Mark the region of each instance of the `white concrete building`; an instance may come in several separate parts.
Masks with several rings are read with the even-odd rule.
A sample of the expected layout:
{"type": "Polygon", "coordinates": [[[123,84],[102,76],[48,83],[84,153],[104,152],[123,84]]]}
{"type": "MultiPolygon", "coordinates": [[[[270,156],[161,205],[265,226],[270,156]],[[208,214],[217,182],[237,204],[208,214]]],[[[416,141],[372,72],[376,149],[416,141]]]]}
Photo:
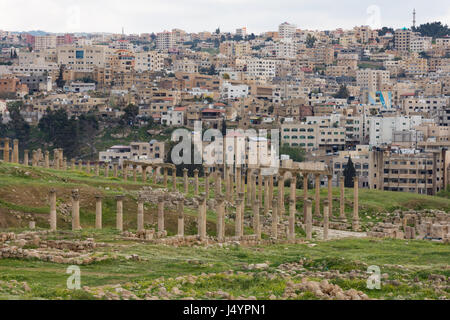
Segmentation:
{"type": "Polygon", "coordinates": [[[221,98],[224,99],[231,99],[244,98],[248,96],[249,92],[249,88],[247,85],[241,84],[237,85],[233,85],[228,82],[224,82],[221,87],[221,98]]]}
{"type": "Polygon", "coordinates": [[[296,25],[292,24],[287,23],[289,22],[285,22],[279,25],[279,37],[282,38],[293,38],[295,34],[296,30],[296,25]]]}
{"type": "Polygon", "coordinates": [[[392,143],[393,139],[394,132],[409,131],[414,129],[414,127],[421,125],[422,121],[422,116],[401,116],[397,117],[369,117],[369,144],[372,146],[378,146],[382,144],[388,144],[392,143]]]}

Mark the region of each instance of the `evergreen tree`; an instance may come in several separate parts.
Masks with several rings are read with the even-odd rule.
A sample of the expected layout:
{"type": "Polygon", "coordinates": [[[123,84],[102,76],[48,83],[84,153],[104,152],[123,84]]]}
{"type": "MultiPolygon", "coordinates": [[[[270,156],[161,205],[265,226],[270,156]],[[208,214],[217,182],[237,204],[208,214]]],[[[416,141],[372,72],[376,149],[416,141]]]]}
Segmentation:
{"type": "Polygon", "coordinates": [[[356,171],[353,164],[351,157],[350,156],[346,167],[343,172],[344,178],[345,176],[344,183],[346,188],[351,188],[354,186],[354,182],[353,179],[356,175],[356,171]]]}

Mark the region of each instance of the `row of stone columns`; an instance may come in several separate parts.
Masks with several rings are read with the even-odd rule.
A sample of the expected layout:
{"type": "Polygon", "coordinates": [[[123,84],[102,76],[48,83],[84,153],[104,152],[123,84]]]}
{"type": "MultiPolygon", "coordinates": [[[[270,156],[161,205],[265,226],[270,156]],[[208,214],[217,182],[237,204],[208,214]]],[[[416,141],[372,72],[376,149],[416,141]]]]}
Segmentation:
{"type": "Polygon", "coordinates": [[[19,163],[19,140],[14,138],[13,143],[12,149],[11,151],[10,142],[11,138],[3,138],[3,149],[3,161],[6,162],[19,163]]]}

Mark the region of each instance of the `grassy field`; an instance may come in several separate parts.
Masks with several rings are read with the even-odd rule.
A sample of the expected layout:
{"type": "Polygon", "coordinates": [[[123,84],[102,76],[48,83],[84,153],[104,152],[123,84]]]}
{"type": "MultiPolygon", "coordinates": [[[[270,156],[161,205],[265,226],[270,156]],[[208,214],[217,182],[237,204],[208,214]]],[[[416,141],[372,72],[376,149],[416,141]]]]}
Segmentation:
{"type": "MultiPolygon", "coordinates": [[[[75,171],[58,171],[50,169],[27,167],[12,164],[0,163],[0,228],[13,227],[27,227],[26,221],[16,221],[13,216],[15,212],[34,215],[39,227],[47,228],[46,216],[40,217],[49,211],[48,194],[51,188],[57,189],[57,203],[70,203],[70,193],[72,189],[79,189],[81,197],[81,222],[83,227],[90,227],[94,226],[95,206],[95,195],[100,194],[104,196],[104,220],[105,226],[114,226],[115,212],[115,196],[119,194],[126,195],[124,206],[124,226],[131,229],[136,228],[135,214],[137,209],[137,191],[145,185],[154,186],[149,181],[145,184],[140,181],[136,182],[131,181],[125,182],[120,178],[104,177],[102,171],[100,177],[95,177],[93,173],[89,174],[85,172],[75,171]]],[[[431,208],[450,212],[450,199],[443,197],[437,197],[397,192],[389,192],[376,190],[360,189],[359,194],[360,216],[363,225],[369,221],[375,222],[381,220],[385,217],[383,213],[391,212],[397,209],[410,209],[417,210],[431,208]]],[[[346,189],[346,213],[349,220],[351,220],[353,197],[353,189],[346,189]]],[[[333,213],[338,216],[339,210],[339,191],[336,187],[333,191],[333,213]]],[[[214,233],[215,212],[211,211],[208,215],[208,220],[212,223],[209,231],[214,233]]],[[[156,208],[154,204],[146,204],[146,214],[156,214],[156,208]]],[[[169,221],[168,232],[176,232],[176,226],[169,221]]],[[[321,199],[327,199],[327,188],[322,188],[321,193],[321,199]]],[[[303,200],[299,200],[296,205],[298,212],[302,212],[303,200]]],[[[182,178],[178,178],[177,190],[182,191],[182,178]]],[[[69,223],[61,220],[58,224],[69,228],[69,223]]],[[[303,190],[298,189],[297,198],[302,199],[303,190]]],[[[194,191],[191,183],[188,197],[192,197],[194,191]]],[[[195,216],[197,212],[186,210],[187,215],[195,216]]],[[[203,184],[203,179],[200,179],[200,192],[204,191],[203,184]]],[[[214,188],[210,187],[210,198],[214,197],[214,188]]],[[[314,199],[314,190],[309,190],[309,196],[314,199]]],[[[172,180],[169,178],[169,187],[171,187],[172,180]]],[[[169,210],[168,215],[175,214],[169,210]]],[[[289,192],[286,187],[286,198],[289,192]]],[[[289,201],[285,201],[287,207],[289,201]]]]}
{"type": "MultiPolygon", "coordinates": [[[[170,291],[179,289],[184,293],[168,297],[172,299],[190,298],[201,299],[211,299],[211,292],[222,290],[235,297],[267,299],[273,296],[281,300],[290,281],[296,283],[306,279],[320,281],[327,272],[340,271],[340,276],[328,280],[346,290],[352,288],[363,292],[371,298],[392,299],[449,299],[449,289],[436,284],[436,278],[450,276],[450,247],[446,244],[423,241],[356,239],[348,239],[292,245],[270,245],[251,247],[232,245],[224,247],[212,246],[174,247],[122,240],[113,228],[115,224],[115,194],[125,194],[124,209],[124,229],[136,229],[137,192],[145,184],[108,177],[97,177],[80,171],[57,171],[50,169],[25,167],[20,165],[0,163],[0,232],[8,230],[19,231],[27,229],[28,221],[22,216],[31,215],[40,229],[48,229],[48,193],[51,188],[56,188],[58,204],[70,203],[70,191],[76,187],[81,192],[81,221],[83,232],[60,232],[48,236],[57,239],[79,239],[94,238],[98,242],[106,242],[113,246],[95,249],[96,253],[108,255],[109,260],[81,266],[81,279],[83,290],[71,291],[66,288],[66,265],[34,260],[0,259],[0,299],[94,299],[98,290],[117,296],[118,287],[142,299],[150,296],[167,297],[159,295],[162,287],[170,291]],[[367,267],[372,265],[379,266],[383,275],[381,290],[370,290],[366,288],[367,267]],[[104,231],[94,230],[95,210],[95,194],[104,195],[103,210],[104,231]],[[281,271],[283,264],[295,264],[302,260],[302,268],[287,275],[281,271]],[[249,270],[248,265],[265,263],[269,266],[264,270],[249,270]],[[189,276],[197,277],[195,281],[186,281],[189,276]],[[138,256],[139,260],[130,259],[131,254],[138,256]]],[[[384,219],[382,213],[400,209],[415,209],[432,208],[450,211],[450,199],[443,197],[435,197],[361,189],[359,202],[362,223],[384,219]]],[[[166,226],[170,235],[176,233],[176,213],[166,210],[166,226]]],[[[208,211],[208,234],[215,235],[215,211],[208,211]]],[[[70,230],[70,222],[58,212],[58,230],[70,230]]],[[[353,190],[347,189],[346,194],[346,213],[351,217],[353,190]]],[[[339,208],[339,190],[333,189],[333,209],[337,215],[339,208]]],[[[145,215],[157,217],[155,204],[146,204],[145,215]]],[[[187,221],[194,220],[197,212],[186,207],[187,221]]],[[[314,295],[307,292],[298,299],[317,299],[314,295]]],[[[187,234],[195,234],[197,229],[188,227],[187,234]]],[[[326,189],[320,191],[322,199],[326,199],[326,189]]],[[[233,224],[228,224],[229,235],[233,233],[233,224]]],[[[298,198],[302,198],[303,190],[297,190],[298,198]]],[[[298,201],[297,207],[301,213],[302,201],[298,201]]],[[[314,190],[310,190],[310,196],[314,197],[314,190]]],[[[178,187],[181,192],[181,178],[178,187]]]]}
{"type": "MultiPolygon", "coordinates": [[[[280,297],[288,281],[300,281],[304,277],[310,280],[321,280],[317,277],[323,272],[338,270],[343,274],[354,271],[365,272],[369,265],[378,265],[382,273],[387,275],[381,290],[370,290],[366,288],[367,275],[353,279],[339,278],[329,280],[345,289],[353,288],[362,291],[372,298],[396,299],[400,296],[407,298],[430,298],[437,299],[443,295],[449,298],[449,291],[437,292],[427,282],[431,275],[440,275],[449,276],[448,259],[450,252],[449,245],[420,241],[386,240],[381,241],[348,239],[329,242],[319,242],[313,247],[306,245],[283,245],[261,246],[249,248],[237,246],[228,248],[178,247],[147,245],[139,243],[114,241],[114,231],[106,230],[101,232],[78,234],[79,238],[91,236],[120,245],[110,249],[111,260],[81,267],[81,287],[111,289],[119,285],[141,297],[153,289],[152,285],[157,280],[170,291],[176,285],[189,296],[198,299],[207,298],[206,293],[216,290],[225,290],[234,296],[254,296],[259,299],[266,299],[273,294],[280,297]],[[296,262],[302,259],[304,269],[299,277],[287,278],[281,276],[276,269],[282,264],[296,262]],[[266,271],[274,275],[266,279],[260,271],[246,272],[247,264],[268,263],[269,267],[266,271]],[[198,283],[194,285],[183,282],[176,278],[190,275],[199,276],[198,283]],[[125,258],[132,254],[138,255],[143,261],[132,261],[125,258]],[[213,274],[211,280],[204,275],[213,274]],[[229,276],[224,277],[222,272],[228,272],[229,276]],[[301,276],[306,272],[313,273],[306,276],[301,276]],[[423,284],[412,285],[415,281],[423,284]]],[[[0,282],[14,280],[27,283],[31,290],[15,296],[13,291],[0,288],[0,299],[10,298],[79,299],[91,299],[93,295],[83,290],[71,291],[66,289],[67,274],[65,265],[36,261],[5,259],[0,261],[0,282]]]]}

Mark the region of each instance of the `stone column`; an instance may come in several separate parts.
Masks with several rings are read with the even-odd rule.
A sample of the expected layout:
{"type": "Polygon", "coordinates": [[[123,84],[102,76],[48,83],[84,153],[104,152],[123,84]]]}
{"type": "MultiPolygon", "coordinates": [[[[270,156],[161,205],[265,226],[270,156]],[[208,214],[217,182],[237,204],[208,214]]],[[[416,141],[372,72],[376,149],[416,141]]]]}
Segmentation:
{"type": "Polygon", "coordinates": [[[306,200],[305,201],[306,214],[305,227],[306,239],[308,240],[312,240],[312,204],[311,200],[308,199],[306,200]]]}
{"type": "Polygon", "coordinates": [[[264,215],[267,216],[269,212],[270,208],[270,204],[269,204],[273,199],[270,198],[270,193],[269,180],[269,176],[264,176],[264,215]]]}
{"type": "Polygon", "coordinates": [[[165,231],[164,218],[164,212],[165,200],[164,196],[160,196],[158,199],[158,232],[160,232],[165,231]]]}
{"type": "Polygon", "coordinates": [[[98,161],[95,165],[95,173],[96,177],[99,177],[100,175],[100,167],[98,161]]]}
{"type": "Polygon", "coordinates": [[[219,241],[223,241],[225,238],[225,207],[224,200],[225,200],[223,195],[219,193],[219,194],[216,195],[217,207],[217,237],[219,241]]]}
{"type": "Polygon", "coordinates": [[[194,195],[197,196],[199,195],[199,176],[198,178],[199,171],[200,170],[196,169],[194,171],[194,195]]]}
{"type": "Polygon", "coordinates": [[[237,237],[241,237],[241,232],[242,228],[241,225],[242,221],[241,218],[242,212],[241,214],[242,204],[242,199],[238,197],[236,200],[236,206],[235,225],[235,236],[237,237]]]}
{"type": "Polygon", "coordinates": [[[128,180],[128,164],[123,163],[122,167],[123,177],[124,181],[127,182],[128,180]]]}
{"type": "Polygon", "coordinates": [[[113,165],[113,172],[114,178],[117,178],[118,176],[118,165],[119,164],[115,163],[113,165]]]}
{"type": "Polygon", "coordinates": [[[340,219],[344,221],[346,221],[345,206],[345,177],[343,176],[341,176],[339,180],[340,182],[340,219]]]}
{"type": "Polygon", "coordinates": [[[176,168],[172,168],[172,191],[177,191],[177,181],[176,168]]]}
{"type": "Polygon", "coordinates": [[[105,177],[109,177],[109,163],[105,163],[105,177]]]}
{"type": "Polygon", "coordinates": [[[324,201],[323,222],[323,239],[326,240],[328,239],[329,227],[329,204],[328,200],[326,200],[324,201]]]}
{"type": "Polygon", "coordinates": [[[306,224],[306,205],[305,203],[308,198],[308,173],[303,173],[303,197],[304,201],[303,216],[303,220],[306,224]]]}
{"type": "Polygon", "coordinates": [[[79,160],[78,164],[79,166],[79,171],[83,171],[83,164],[82,160],[79,160]]]}
{"type": "Polygon", "coordinates": [[[50,230],[52,231],[56,231],[57,229],[57,221],[56,202],[56,193],[55,189],[51,189],[49,196],[50,204],[50,230]]]}
{"type": "Polygon", "coordinates": [[[359,222],[359,177],[355,175],[354,180],[354,193],[353,212],[352,229],[355,231],[359,230],[360,225],[359,222]]]}
{"type": "Polygon", "coordinates": [[[141,166],[142,174],[142,182],[146,183],[147,179],[147,168],[149,167],[145,166],[141,166]]]}
{"type": "Polygon", "coordinates": [[[332,180],[332,175],[328,175],[327,177],[328,181],[328,195],[329,213],[329,217],[332,217],[332,211],[333,197],[332,180]]]}
{"type": "Polygon", "coordinates": [[[95,223],[96,229],[102,229],[102,196],[98,195],[96,195],[96,218],[95,223]]]}
{"type": "Polygon", "coordinates": [[[67,171],[67,159],[65,156],[63,159],[63,163],[62,168],[64,171],[67,171]]]}
{"type": "Polygon", "coordinates": [[[244,192],[240,192],[238,195],[238,197],[242,200],[241,202],[240,217],[241,221],[240,225],[241,227],[240,236],[242,236],[244,235],[244,231],[245,211],[245,194],[244,192]]]}
{"type": "Polygon", "coordinates": [[[38,163],[37,155],[37,151],[35,150],[33,150],[32,153],[32,165],[33,167],[37,167],[38,163]]]}
{"type": "Polygon", "coordinates": [[[138,198],[137,213],[137,232],[143,232],[144,230],[144,201],[143,197],[139,196],[138,198]]]}
{"type": "Polygon", "coordinates": [[[204,183],[205,181],[205,193],[207,200],[209,197],[209,178],[210,174],[207,167],[206,169],[205,167],[204,183]]]}
{"type": "Polygon", "coordinates": [[[136,182],[137,182],[137,166],[135,165],[132,166],[133,170],[133,181],[136,182]]]}
{"type": "Polygon", "coordinates": [[[206,195],[207,194],[203,193],[200,195],[199,204],[199,209],[198,228],[198,235],[199,235],[201,239],[206,239],[206,195]]]}
{"type": "Polygon", "coordinates": [[[296,172],[292,172],[291,182],[290,187],[290,200],[296,200],[296,192],[297,178],[297,174],[296,172]]]}
{"type": "Polygon", "coordinates": [[[182,199],[178,201],[177,212],[178,210],[178,236],[183,237],[184,237],[184,200],[182,199]]]}
{"type": "Polygon", "coordinates": [[[254,231],[256,235],[258,240],[261,240],[261,226],[259,210],[260,210],[259,204],[259,200],[254,199],[253,204],[253,225],[254,231]]]}
{"type": "Polygon", "coordinates": [[[19,163],[19,141],[18,139],[14,139],[13,142],[13,163],[19,163]]]}
{"type": "Polygon", "coordinates": [[[284,174],[280,174],[278,177],[278,199],[279,211],[278,209],[279,218],[281,217],[282,219],[285,210],[284,205],[284,198],[283,194],[284,184],[284,174]]]}
{"type": "Polygon", "coordinates": [[[303,195],[304,200],[308,199],[308,173],[303,173],[303,189],[304,197],[303,195]]]}
{"type": "Polygon", "coordinates": [[[278,201],[277,199],[273,199],[272,204],[272,221],[271,236],[273,239],[277,239],[278,237],[278,219],[279,221],[278,214],[278,201]]]}
{"type": "Polygon", "coordinates": [[[152,165],[151,169],[153,181],[154,182],[152,183],[156,185],[158,182],[158,176],[160,169],[158,166],[154,167],[152,165]]]}
{"type": "Polygon", "coordinates": [[[320,217],[320,174],[315,173],[317,174],[313,175],[315,176],[315,215],[316,217],[320,217]]]}
{"type": "Polygon", "coordinates": [[[72,193],[72,231],[80,230],[81,229],[80,222],[80,214],[79,209],[80,211],[79,200],[79,194],[78,190],[73,190],[72,193]]]}
{"type": "Polygon", "coordinates": [[[45,151],[44,160],[44,164],[45,168],[48,168],[46,169],[50,168],[49,152],[50,151],[45,151]]]}
{"type": "Polygon", "coordinates": [[[76,161],[73,157],[71,160],[71,169],[72,171],[76,170],[76,161]]]}
{"type": "Polygon", "coordinates": [[[91,172],[91,165],[89,159],[86,164],[86,170],[89,175],[91,172]]]}
{"type": "Polygon", "coordinates": [[[274,177],[271,175],[269,175],[269,209],[273,209],[272,208],[273,201],[272,201],[274,193],[274,177]]]}
{"type": "Polygon", "coordinates": [[[247,203],[247,207],[252,206],[253,190],[253,170],[248,169],[247,172],[247,195],[246,199],[247,203]]]}
{"type": "Polygon", "coordinates": [[[188,172],[189,170],[186,168],[184,168],[183,171],[183,175],[184,189],[184,193],[187,194],[188,194],[189,190],[188,172]]]}
{"type": "Polygon", "coordinates": [[[10,138],[4,138],[4,147],[3,158],[4,162],[10,162],[10,138]]]}
{"type": "Polygon", "coordinates": [[[29,165],[29,150],[24,150],[24,165],[27,166],[29,165]]]}
{"type": "Polygon", "coordinates": [[[240,166],[236,166],[236,171],[235,182],[236,188],[235,193],[236,191],[236,195],[238,198],[238,195],[241,191],[241,185],[242,181],[241,172],[241,168],[240,166]]]}
{"type": "Polygon", "coordinates": [[[64,157],[63,153],[63,149],[59,149],[58,148],[59,156],[58,158],[60,162],[59,166],[62,170],[63,166],[63,161],[64,157]]]}
{"type": "Polygon", "coordinates": [[[117,204],[116,219],[116,229],[120,231],[121,233],[123,230],[123,201],[124,197],[123,195],[119,195],[117,196],[116,197],[117,204]]]}
{"type": "Polygon", "coordinates": [[[296,200],[291,198],[289,201],[289,217],[288,236],[288,240],[295,240],[295,224],[296,204],[296,200]]]}
{"type": "Polygon", "coordinates": [[[259,207],[262,208],[263,206],[263,179],[261,167],[258,171],[258,180],[259,198],[259,207]]]}
{"type": "Polygon", "coordinates": [[[168,169],[169,168],[165,167],[163,169],[164,174],[163,178],[163,182],[164,188],[167,188],[168,186],[168,169]]]}

